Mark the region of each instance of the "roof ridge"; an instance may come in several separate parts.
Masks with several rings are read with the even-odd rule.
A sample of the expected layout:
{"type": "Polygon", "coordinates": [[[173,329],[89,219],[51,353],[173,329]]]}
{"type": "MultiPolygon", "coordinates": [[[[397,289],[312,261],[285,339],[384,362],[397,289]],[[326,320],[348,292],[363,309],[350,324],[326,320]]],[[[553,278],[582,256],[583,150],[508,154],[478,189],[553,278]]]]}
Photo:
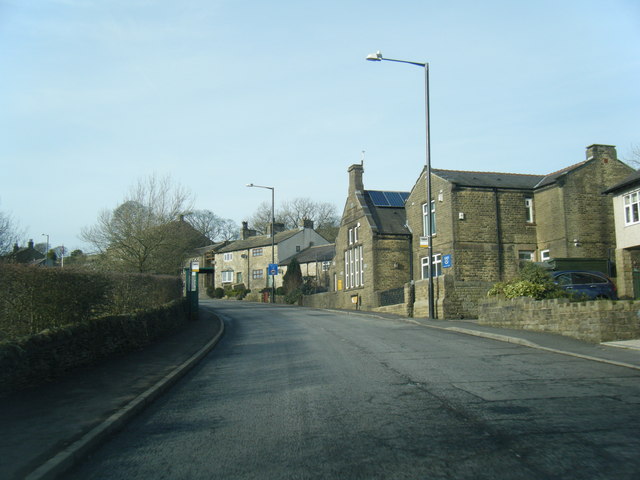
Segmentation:
{"type": "Polygon", "coordinates": [[[590,160],[585,160],[556,171],[549,173],[545,175],[546,177],[560,174],[564,172],[569,171],[582,165],[588,162],[590,160]]]}
{"type": "Polygon", "coordinates": [[[446,172],[467,173],[490,174],[506,175],[523,176],[538,176],[543,177],[547,175],[543,174],[539,174],[519,173],[506,172],[484,171],[464,170],[442,169],[431,169],[435,172],[441,171],[439,172],[446,172]]]}

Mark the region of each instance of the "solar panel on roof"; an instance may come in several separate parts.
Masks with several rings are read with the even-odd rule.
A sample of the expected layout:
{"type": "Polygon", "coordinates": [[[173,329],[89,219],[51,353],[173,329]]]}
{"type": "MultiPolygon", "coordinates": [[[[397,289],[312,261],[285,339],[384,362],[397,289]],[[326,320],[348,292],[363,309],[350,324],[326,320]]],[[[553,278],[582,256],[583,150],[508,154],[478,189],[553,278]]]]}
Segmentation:
{"type": "Polygon", "coordinates": [[[409,195],[409,192],[396,192],[374,191],[368,191],[371,200],[374,206],[381,207],[403,207],[405,202],[409,195]]]}
{"type": "Polygon", "coordinates": [[[369,191],[369,195],[371,199],[374,206],[390,206],[386,196],[385,196],[384,192],[378,191],[369,191]]]}

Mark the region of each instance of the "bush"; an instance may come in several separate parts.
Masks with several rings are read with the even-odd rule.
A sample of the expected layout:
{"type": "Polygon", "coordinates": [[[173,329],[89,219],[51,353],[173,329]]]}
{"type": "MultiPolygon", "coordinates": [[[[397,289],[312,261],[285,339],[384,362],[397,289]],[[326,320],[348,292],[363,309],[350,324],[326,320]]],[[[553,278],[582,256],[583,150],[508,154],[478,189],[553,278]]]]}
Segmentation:
{"type": "Polygon", "coordinates": [[[508,299],[526,296],[534,298],[537,300],[555,298],[568,297],[569,295],[557,285],[553,281],[548,272],[543,268],[531,262],[527,262],[522,268],[518,278],[510,282],[498,282],[491,288],[487,294],[489,296],[503,296],[508,299]]]}
{"type": "Polygon", "coordinates": [[[45,330],[83,322],[104,315],[128,313],[163,305],[182,296],[182,283],[179,277],[143,275],[97,273],[69,268],[64,269],[39,267],[11,264],[0,264],[0,340],[34,334],[45,330]]]}
{"type": "Polygon", "coordinates": [[[216,287],[214,293],[214,298],[220,299],[224,297],[225,293],[224,289],[220,287],[216,287]]]}

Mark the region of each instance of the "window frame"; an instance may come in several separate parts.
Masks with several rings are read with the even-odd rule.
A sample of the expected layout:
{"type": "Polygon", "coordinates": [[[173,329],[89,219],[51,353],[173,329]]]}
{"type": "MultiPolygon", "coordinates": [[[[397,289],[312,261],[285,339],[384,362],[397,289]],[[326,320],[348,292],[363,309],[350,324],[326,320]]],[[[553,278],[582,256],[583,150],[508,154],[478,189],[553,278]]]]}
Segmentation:
{"type": "MultiPolygon", "coordinates": [[[[432,277],[435,278],[443,275],[442,260],[442,253],[432,253],[432,277]]],[[[421,271],[422,279],[428,279],[428,256],[423,256],[425,257],[421,257],[421,271]]]]}
{"type": "Polygon", "coordinates": [[[549,249],[545,249],[540,251],[540,261],[544,261],[552,259],[551,258],[550,251],[549,249]]]}
{"type": "Polygon", "coordinates": [[[635,225],[640,223],[640,190],[636,190],[623,195],[623,201],[624,221],[625,226],[635,225]]]}
{"type": "Polygon", "coordinates": [[[224,262],[228,262],[233,260],[233,252],[228,252],[223,254],[223,260],[224,262]]]}
{"type": "Polygon", "coordinates": [[[525,222],[529,224],[533,224],[535,220],[534,219],[534,201],[533,197],[525,197],[525,222]]]}
{"type": "Polygon", "coordinates": [[[252,249],[252,256],[254,257],[259,256],[263,256],[263,247],[257,247],[252,249]]]}
{"type": "Polygon", "coordinates": [[[234,270],[223,270],[221,273],[221,283],[231,283],[232,285],[234,278],[234,270]]]}
{"type": "Polygon", "coordinates": [[[257,280],[264,279],[264,269],[253,269],[251,273],[252,273],[252,280],[257,280]]]}
{"type": "MultiPolygon", "coordinates": [[[[431,200],[431,213],[430,217],[431,225],[431,236],[436,236],[436,204],[435,200],[431,200]]],[[[422,204],[422,212],[423,234],[424,237],[429,237],[429,234],[427,226],[427,202],[422,204]]]]}

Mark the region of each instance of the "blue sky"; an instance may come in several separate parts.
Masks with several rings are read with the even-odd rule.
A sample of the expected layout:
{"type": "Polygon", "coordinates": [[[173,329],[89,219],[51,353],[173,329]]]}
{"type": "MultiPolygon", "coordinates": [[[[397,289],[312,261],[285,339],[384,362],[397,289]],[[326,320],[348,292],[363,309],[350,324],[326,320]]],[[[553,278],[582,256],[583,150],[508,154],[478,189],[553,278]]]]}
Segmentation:
{"type": "Polygon", "coordinates": [[[632,146],[640,144],[640,3],[636,0],[424,1],[328,0],[319,1],[195,0],[0,0],[0,210],[13,216],[37,243],[48,233],[52,244],[86,248],[79,238],[80,229],[94,224],[100,210],[115,208],[137,179],[152,174],[169,175],[196,195],[196,207],[239,222],[250,217],[259,203],[271,200],[268,190],[245,188],[247,182],[276,187],[276,202],[301,197],[335,204],[341,214],[347,189],[347,168],[365,155],[364,188],[410,191],[424,164],[424,75],[419,67],[388,62],[366,62],[366,55],[380,49],[385,56],[430,64],[431,146],[433,168],[544,174],[584,160],[586,146],[596,143],[616,145],[621,158],[630,157],[632,146]]]}

